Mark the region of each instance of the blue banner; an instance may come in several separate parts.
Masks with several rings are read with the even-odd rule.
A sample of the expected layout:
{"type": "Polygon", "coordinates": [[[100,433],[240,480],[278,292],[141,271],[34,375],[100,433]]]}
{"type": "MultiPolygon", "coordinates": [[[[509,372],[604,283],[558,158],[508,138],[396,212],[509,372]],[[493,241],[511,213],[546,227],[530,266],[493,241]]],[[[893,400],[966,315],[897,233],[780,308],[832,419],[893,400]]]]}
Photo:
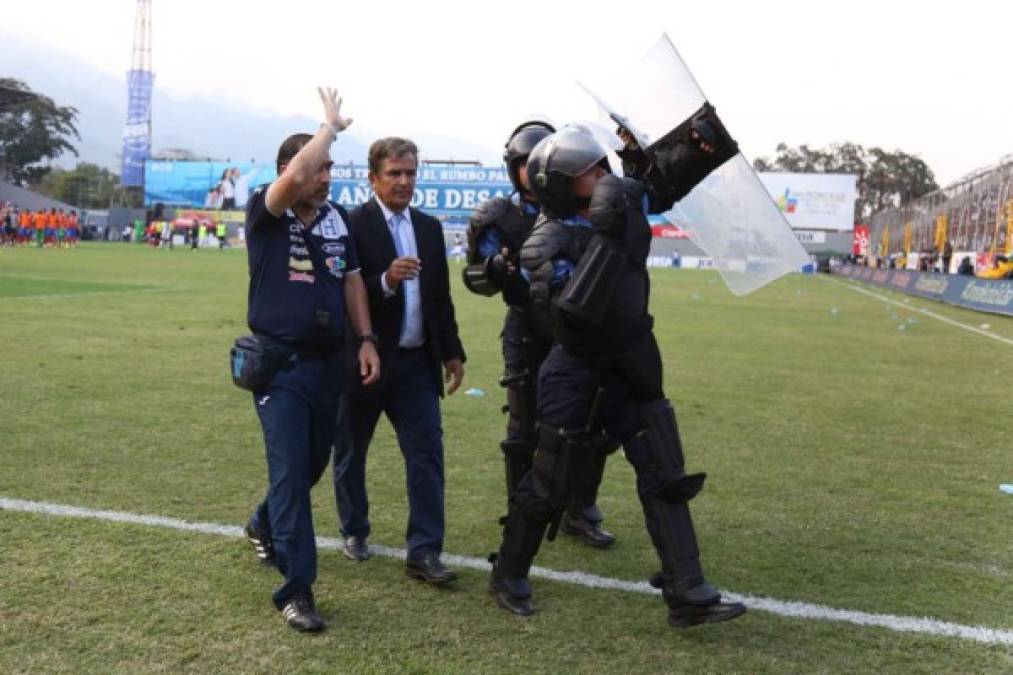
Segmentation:
{"type": "Polygon", "coordinates": [[[949,304],[976,310],[1013,316],[1013,280],[991,280],[968,276],[927,273],[898,269],[882,269],[845,265],[840,268],[839,273],[854,279],[868,282],[891,289],[926,298],[940,300],[949,304]]]}
{"type": "MultiPolygon", "coordinates": [[[[231,208],[225,200],[229,194],[235,195],[233,208],[243,208],[252,189],[277,178],[274,164],[242,164],[215,162],[148,161],[145,176],[145,205],[161,202],[170,205],[201,208],[231,208]]],[[[421,165],[419,169],[412,205],[444,220],[465,220],[482,201],[492,197],[509,195],[514,191],[504,167],[459,166],[445,165],[421,165]]],[[[331,198],[348,209],[361,204],[372,197],[366,165],[335,165],[332,169],[331,198]]]]}
{"type": "MultiPolygon", "coordinates": [[[[260,185],[275,180],[277,176],[274,164],[262,163],[200,162],[188,161],[147,161],[145,173],[145,206],[157,203],[185,208],[226,209],[244,210],[251,191],[260,185]]],[[[419,168],[412,206],[440,219],[446,227],[453,229],[465,226],[470,215],[481,202],[492,197],[511,195],[514,191],[505,167],[493,167],[423,164],[419,168]]],[[[343,164],[332,166],[330,198],[348,209],[368,201],[372,196],[367,165],[343,164]]],[[[670,224],[663,216],[648,216],[650,224],[670,224]]]]}
{"type": "Polygon", "coordinates": [[[154,76],[153,72],[142,70],[132,70],[127,72],[128,86],[128,109],[127,120],[123,135],[121,178],[121,184],[126,187],[141,187],[145,185],[144,175],[145,163],[150,156],[150,113],[152,89],[154,76]]]}
{"type": "Polygon", "coordinates": [[[968,283],[947,289],[944,299],[950,303],[983,311],[1013,315],[1013,280],[1001,281],[964,277],[968,283]]]}

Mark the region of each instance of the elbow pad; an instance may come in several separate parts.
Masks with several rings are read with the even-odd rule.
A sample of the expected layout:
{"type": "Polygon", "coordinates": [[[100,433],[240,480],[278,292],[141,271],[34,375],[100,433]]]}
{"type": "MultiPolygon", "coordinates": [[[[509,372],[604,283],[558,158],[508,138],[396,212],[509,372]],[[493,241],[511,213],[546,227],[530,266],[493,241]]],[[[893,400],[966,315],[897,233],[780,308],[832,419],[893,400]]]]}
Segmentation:
{"type": "Polygon", "coordinates": [[[556,306],[562,313],[570,315],[588,324],[597,325],[602,324],[626,264],[626,255],[611,236],[594,235],[591,239],[575,270],[555,301],[556,306]]]}
{"type": "Polygon", "coordinates": [[[462,272],[464,285],[472,292],[484,296],[491,296],[502,290],[506,275],[506,262],[502,255],[490,256],[480,263],[467,265],[462,272]]]}

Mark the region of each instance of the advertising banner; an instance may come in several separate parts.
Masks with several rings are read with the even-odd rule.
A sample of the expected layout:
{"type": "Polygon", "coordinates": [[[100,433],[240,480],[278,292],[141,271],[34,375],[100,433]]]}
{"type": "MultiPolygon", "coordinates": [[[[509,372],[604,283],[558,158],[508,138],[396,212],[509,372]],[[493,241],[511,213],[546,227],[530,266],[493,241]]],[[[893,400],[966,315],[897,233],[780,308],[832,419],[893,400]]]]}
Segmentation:
{"type": "Polygon", "coordinates": [[[793,229],[809,229],[843,231],[852,231],[854,226],[854,209],[857,196],[856,175],[846,174],[760,173],[759,178],[793,229]]]}
{"type": "Polygon", "coordinates": [[[993,280],[977,278],[972,276],[926,273],[901,269],[879,269],[845,265],[840,268],[839,273],[852,278],[870,282],[887,288],[930,299],[940,300],[957,306],[987,312],[1013,316],[1013,280],[993,280]]]}
{"type": "Polygon", "coordinates": [[[870,252],[869,242],[871,233],[870,226],[862,224],[863,225],[855,225],[854,230],[854,240],[852,252],[855,256],[868,256],[870,252]]]}
{"type": "Polygon", "coordinates": [[[908,288],[908,292],[923,297],[934,299],[941,299],[945,293],[950,284],[951,277],[947,275],[927,274],[918,275],[918,277],[914,284],[908,288]]]}
{"type": "Polygon", "coordinates": [[[1013,315],[1013,281],[1009,280],[1001,281],[979,279],[972,277],[962,277],[968,281],[959,286],[950,286],[943,298],[948,302],[979,310],[1013,315]]]}
{"type": "Polygon", "coordinates": [[[826,243],[826,233],[825,231],[793,230],[799,241],[804,244],[822,244],[826,243]]]}
{"type": "MultiPolygon", "coordinates": [[[[157,203],[187,208],[244,210],[250,193],[258,186],[277,179],[274,163],[149,160],[144,166],[145,206],[157,203]],[[232,202],[225,201],[230,193],[232,202]]],[[[412,205],[441,219],[450,227],[463,224],[478,204],[491,197],[512,195],[513,189],[504,167],[494,167],[424,164],[419,167],[416,188],[412,205]]],[[[368,179],[368,166],[355,164],[341,164],[332,167],[331,198],[348,209],[365,202],[373,196],[368,179]]],[[[686,223],[675,224],[666,216],[649,216],[653,237],[672,239],[689,239],[686,223]]],[[[795,232],[797,238],[808,243],[822,243],[827,239],[824,231],[795,232]]],[[[775,174],[759,174],[765,184],[765,176],[775,174]]]]}
{"type": "MultiPolygon", "coordinates": [[[[652,221],[651,228],[653,237],[671,239],[689,239],[688,233],[676,225],[670,223],[663,219],[659,219],[656,224],[652,221]]],[[[654,221],[656,219],[652,218],[650,220],[654,221]]]]}
{"type": "Polygon", "coordinates": [[[142,70],[131,70],[127,72],[128,86],[128,114],[123,136],[121,174],[121,185],[127,187],[140,187],[145,185],[144,174],[145,163],[150,155],[150,113],[152,90],[154,76],[153,72],[142,70]]]}
{"type": "MultiPolygon", "coordinates": [[[[159,202],[190,207],[229,208],[223,201],[223,194],[234,193],[235,208],[244,208],[250,192],[259,185],[273,181],[277,175],[273,163],[247,164],[215,162],[150,161],[148,165],[145,195],[146,206],[159,202]],[[231,180],[231,186],[222,185],[231,180]]],[[[465,220],[481,202],[492,197],[508,196],[514,191],[504,167],[421,165],[419,169],[417,183],[412,205],[438,217],[465,220]]],[[[368,167],[364,165],[334,165],[331,172],[331,198],[348,209],[367,201],[373,196],[368,179],[368,167]]]]}
{"type": "Polygon", "coordinates": [[[889,276],[888,284],[896,290],[907,291],[916,279],[917,275],[905,270],[896,270],[889,276]]]}

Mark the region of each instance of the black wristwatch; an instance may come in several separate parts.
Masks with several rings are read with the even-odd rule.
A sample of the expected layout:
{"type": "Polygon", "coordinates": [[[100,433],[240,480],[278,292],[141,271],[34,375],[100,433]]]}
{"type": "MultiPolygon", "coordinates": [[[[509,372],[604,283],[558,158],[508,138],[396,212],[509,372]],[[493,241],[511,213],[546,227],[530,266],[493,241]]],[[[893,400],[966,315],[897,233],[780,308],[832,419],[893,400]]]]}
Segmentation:
{"type": "Polygon", "coordinates": [[[366,333],[368,334],[359,335],[358,337],[360,344],[368,342],[378,345],[378,336],[374,333],[366,333]]]}

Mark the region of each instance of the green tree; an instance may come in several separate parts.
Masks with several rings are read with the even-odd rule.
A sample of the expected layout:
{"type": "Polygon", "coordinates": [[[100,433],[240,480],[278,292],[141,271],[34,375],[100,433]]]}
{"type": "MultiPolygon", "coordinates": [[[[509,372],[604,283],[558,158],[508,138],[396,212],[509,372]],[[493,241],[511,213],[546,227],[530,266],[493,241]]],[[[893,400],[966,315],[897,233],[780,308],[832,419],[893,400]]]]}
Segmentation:
{"type": "Polygon", "coordinates": [[[54,168],[33,187],[41,193],[85,209],[103,209],[113,205],[141,206],[141,191],[123,188],[120,184],[118,175],[103,167],[91,163],[81,162],[72,170],[54,168]]]}
{"type": "MultiPolygon", "coordinates": [[[[80,138],[75,125],[78,110],[71,106],[59,106],[51,99],[42,95],[37,95],[28,100],[14,103],[0,112],[0,176],[19,185],[36,182],[51,169],[40,161],[53,159],[66,152],[78,154],[71,140],[80,138]]],[[[0,78],[0,87],[21,91],[32,92],[24,82],[10,78],[0,78]]]]}
{"type": "Polygon", "coordinates": [[[779,143],[773,160],[763,157],[754,160],[754,168],[759,171],[813,173],[844,173],[857,175],[857,197],[855,209],[855,221],[867,220],[872,214],[883,209],[897,206],[939,189],[932,171],[922,159],[898,150],[889,152],[877,147],[866,149],[858,144],[847,142],[814,149],[804,144],[794,148],[784,143],[779,143]]]}

